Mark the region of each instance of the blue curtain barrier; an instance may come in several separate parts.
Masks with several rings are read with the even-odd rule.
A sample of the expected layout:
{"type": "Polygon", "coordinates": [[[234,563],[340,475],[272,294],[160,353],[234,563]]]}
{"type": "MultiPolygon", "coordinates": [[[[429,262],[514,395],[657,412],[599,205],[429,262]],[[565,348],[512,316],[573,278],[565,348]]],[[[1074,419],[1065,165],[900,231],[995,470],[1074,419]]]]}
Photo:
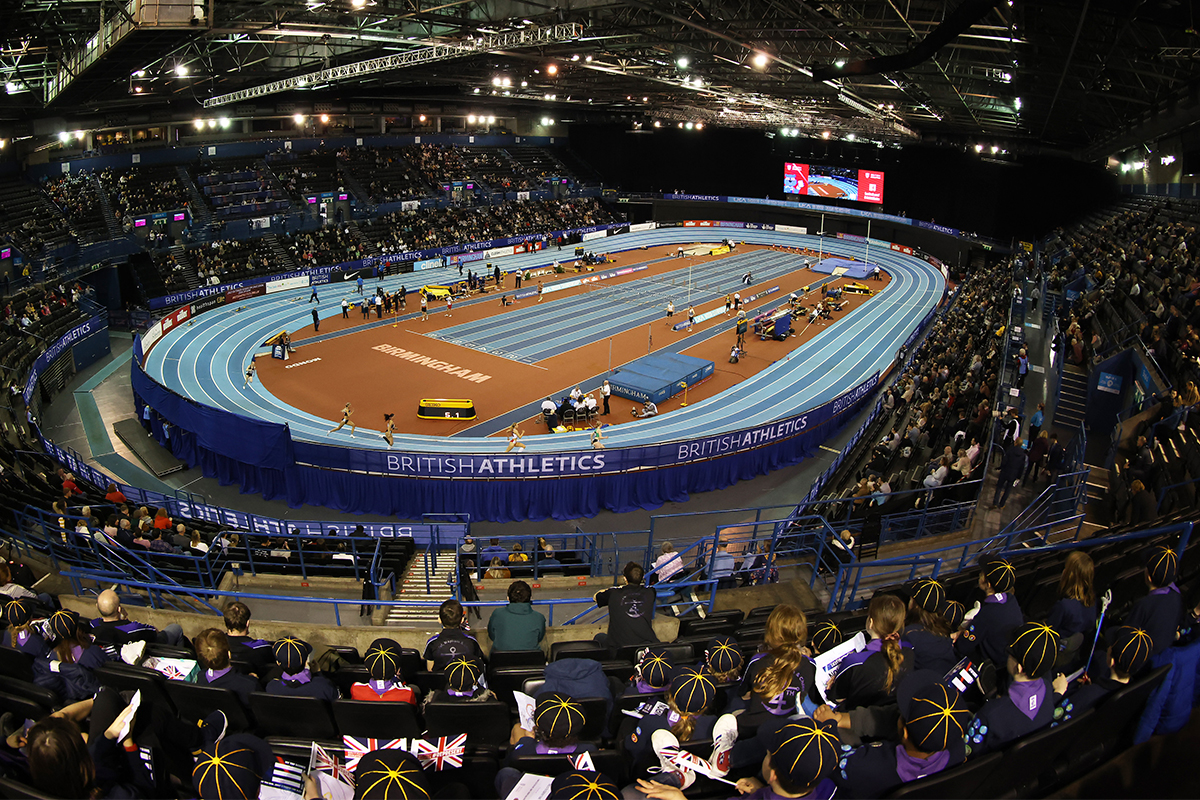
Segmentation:
{"type": "Polygon", "coordinates": [[[156,440],[181,460],[224,485],[239,485],[243,493],[262,494],[265,499],[284,499],[293,509],[309,503],[347,512],[381,514],[412,520],[433,512],[469,513],[471,518],[502,522],[530,519],[595,517],[602,509],[619,513],[687,500],[691,492],[713,491],[802,461],[850,420],[879,384],[878,373],[832,401],[804,413],[760,427],[697,440],[647,447],[537,454],[432,456],[428,454],[357,450],[291,441],[286,426],[259,422],[213,409],[202,409],[151,382],[134,362],[133,386],[139,417],[156,440]]]}

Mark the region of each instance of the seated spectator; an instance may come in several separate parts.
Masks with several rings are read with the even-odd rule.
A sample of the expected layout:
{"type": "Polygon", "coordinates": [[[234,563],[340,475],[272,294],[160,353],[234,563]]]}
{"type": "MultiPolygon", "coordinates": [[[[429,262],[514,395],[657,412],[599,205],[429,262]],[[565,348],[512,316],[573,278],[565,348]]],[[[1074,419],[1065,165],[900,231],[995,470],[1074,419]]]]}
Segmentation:
{"type": "Polygon", "coordinates": [[[115,483],[109,483],[106,490],[105,500],[109,503],[116,505],[126,502],[126,498],[122,492],[120,491],[115,483]]]}
{"type": "Polygon", "coordinates": [[[1183,615],[1183,604],[1180,592],[1174,582],[1178,571],[1178,557],[1174,550],[1164,545],[1157,545],[1151,548],[1147,556],[1144,576],[1149,589],[1148,594],[1139,599],[1124,621],[1124,625],[1146,631],[1153,641],[1152,656],[1158,655],[1174,644],[1183,615]]]}
{"type": "Polygon", "coordinates": [[[652,624],[656,599],[655,591],[642,585],[644,571],[641,565],[634,562],[628,562],[623,571],[623,585],[600,591],[594,597],[597,607],[609,609],[608,633],[597,634],[595,639],[600,645],[608,647],[614,651],[628,645],[652,644],[659,643],[652,624]]]}
{"type": "Polygon", "coordinates": [[[716,590],[737,588],[738,582],[734,574],[736,567],[735,557],[728,550],[728,543],[722,540],[718,542],[716,551],[710,569],[710,578],[717,580],[716,590]]]}
{"type": "MultiPolygon", "coordinates": [[[[810,798],[824,800],[834,796],[837,790],[831,779],[838,766],[840,747],[834,722],[821,723],[808,719],[799,719],[785,725],[767,738],[767,754],[762,763],[761,778],[743,778],[737,782],[737,791],[748,800],[774,800],[778,798],[810,798]]],[[[695,771],[682,773],[664,771],[657,780],[638,779],[636,788],[652,800],[684,800],[685,796],[679,787],[686,788],[695,780],[695,771]]]]}
{"type": "Polygon", "coordinates": [[[555,556],[555,550],[552,545],[546,544],[542,549],[538,563],[540,567],[545,568],[561,567],[562,565],[555,556]]]}
{"type": "Polygon", "coordinates": [[[56,640],[52,650],[48,655],[48,663],[35,662],[35,681],[38,685],[57,691],[65,701],[74,702],[92,696],[99,686],[91,672],[109,659],[101,648],[93,644],[87,629],[76,612],[64,609],[55,612],[49,619],[49,627],[56,640]],[[45,665],[45,670],[38,668],[45,665]]]}
{"type": "Polygon", "coordinates": [[[189,549],[196,554],[206,554],[209,550],[209,546],[202,541],[199,530],[193,529],[190,536],[189,549]]]}
{"type": "Polygon", "coordinates": [[[914,658],[911,646],[900,639],[905,619],[905,605],[895,594],[877,594],[869,603],[866,627],[869,641],[865,649],[847,656],[840,664],[838,674],[827,691],[827,695],[842,711],[894,702],[896,688],[901,678],[913,669],[914,658]]]}
{"type": "Polygon", "coordinates": [[[494,695],[483,683],[484,672],[482,662],[470,657],[461,656],[452,660],[445,668],[446,687],[444,691],[434,690],[429,693],[423,703],[423,707],[433,701],[480,702],[493,699],[494,695]]]}
{"type": "Polygon", "coordinates": [[[671,542],[667,541],[662,544],[661,554],[653,563],[652,568],[655,572],[658,584],[668,581],[675,575],[683,570],[682,560],[671,542]]]}
{"type": "Polygon", "coordinates": [[[1006,559],[994,558],[983,562],[978,581],[985,596],[978,612],[967,627],[953,635],[956,652],[959,657],[970,656],[977,659],[990,659],[997,669],[1006,662],[1010,633],[1021,624],[1024,618],[1016,598],[1011,594],[1015,581],[1015,570],[1006,559]]]}
{"type": "Polygon", "coordinates": [[[191,538],[184,523],[179,523],[175,528],[174,532],[169,540],[170,543],[181,550],[185,550],[190,546],[191,538]]]}
{"type": "Polygon", "coordinates": [[[62,483],[63,495],[68,501],[75,496],[82,496],[83,492],[75,482],[75,477],[72,472],[66,472],[62,483]]]}
{"type": "Polygon", "coordinates": [[[155,514],[153,526],[157,530],[165,530],[170,529],[172,525],[172,521],[167,512],[166,507],[160,507],[155,514]]]}
{"type": "Polygon", "coordinates": [[[508,562],[511,564],[528,562],[529,558],[528,554],[524,553],[521,544],[518,542],[513,544],[512,552],[508,557],[508,562]]]}
{"type": "Polygon", "coordinates": [[[1084,551],[1077,550],[1068,554],[1058,586],[1059,598],[1047,616],[1046,623],[1052,627],[1065,639],[1079,633],[1085,639],[1095,633],[1097,622],[1097,612],[1094,586],[1094,562],[1084,551]]]}
{"type": "Polygon", "coordinates": [[[338,690],[330,680],[322,675],[313,675],[309,664],[312,648],[307,642],[293,637],[285,637],[275,642],[272,648],[275,660],[282,670],[282,675],[268,682],[265,689],[268,694],[313,697],[332,701],[338,699],[338,690]]]}
{"type": "Polygon", "coordinates": [[[466,614],[460,602],[452,598],[443,602],[439,609],[439,618],[443,628],[440,632],[427,640],[423,654],[427,667],[431,671],[442,672],[451,660],[463,656],[485,662],[483,653],[476,639],[467,632],[466,614]]]}
{"type": "Polygon", "coordinates": [[[488,632],[494,651],[503,651],[538,650],[545,635],[546,623],[545,615],[533,610],[531,602],[532,590],[526,581],[514,581],[508,588],[508,606],[494,609],[488,623],[488,632]]]}
{"type": "Polygon", "coordinates": [[[953,631],[944,613],[947,602],[943,585],[934,579],[922,578],[911,585],[909,591],[910,598],[907,612],[906,625],[900,637],[911,646],[914,670],[931,670],[941,675],[947,674],[959,660],[950,637],[953,631]]]}
{"type": "Polygon", "coordinates": [[[841,644],[844,638],[843,633],[834,621],[830,619],[823,619],[813,624],[809,639],[808,648],[814,657],[822,654],[841,644]]]}
{"type": "Polygon", "coordinates": [[[777,605],[768,617],[764,637],[765,651],[752,658],[746,667],[738,693],[746,704],[746,711],[739,718],[739,727],[744,729],[765,724],[771,724],[794,713],[804,699],[814,687],[816,667],[803,651],[807,638],[807,620],[802,608],[789,604],[777,605]]]}
{"type": "Polygon", "coordinates": [[[393,640],[382,638],[374,641],[367,651],[364,658],[370,677],[367,683],[354,683],[351,688],[351,699],[367,701],[404,702],[416,706],[420,692],[403,683],[400,667],[401,646],[393,640]]]}
{"type": "Polygon", "coordinates": [[[728,752],[736,741],[737,731],[736,719],[732,714],[724,715],[719,723],[711,708],[716,696],[716,686],[707,672],[691,667],[683,667],[674,671],[666,697],[667,713],[648,713],[634,723],[631,730],[622,740],[625,752],[631,759],[635,776],[645,776],[651,766],[659,766],[658,754],[668,747],[678,749],[681,743],[714,739],[714,750],[708,761],[723,774],[728,772],[728,752]]]}
{"type": "Polygon", "coordinates": [[[49,655],[50,649],[39,629],[33,625],[35,609],[33,601],[29,597],[5,601],[4,607],[4,619],[8,626],[3,634],[3,646],[14,648],[40,659],[49,655]]]}
{"type": "Polygon", "coordinates": [[[249,707],[250,694],[259,690],[259,684],[254,678],[236,671],[231,664],[229,642],[225,632],[215,628],[209,628],[200,632],[194,640],[195,653],[201,669],[196,681],[197,685],[228,689],[235,693],[244,706],[249,707]]]}
{"type": "Polygon", "coordinates": [[[938,672],[917,670],[901,680],[897,693],[900,717],[900,744],[885,743],[881,746],[864,745],[843,756],[833,777],[840,791],[853,798],[876,798],[888,796],[899,785],[936,774],[962,763],[965,759],[964,734],[971,719],[971,712],[962,701],[959,692],[942,681],[938,672]]]}
{"type": "Polygon", "coordinates": [[[573,697],[553,692],[543,692],[538,696],[534,713],[534,730],[525,729],[518,723],[513,725],[506,760],[506,766],[500,769],[494,782],[501,797],[507,797],[523,775],[517,767],[520,755],[576,754],[584,752],[597,752],[597,746],[589,742],[579,742],[578,737],[585,723],[583,708],[573,697]]]}
{"type": "Polygon", "coordinates": [[[148,549],[153,552],[168,554],[180,554],[180,550],[164,538],[168,533],[166,528],[156,528],[149,531],[147,535],[152,537],[149,542],[148,549]]]}
{"type": "Polygon", "coordinates": [[[493,557],[490,562],[489,569],[484,572],[484,577],[494,579],[507,579],[511,578],[511,571],[504,567],[503,563],[499,557],[493,557]]]}
{"type": "Polygon", "coordinates": [[[492,538],[488,547],[484,549],[481,555],[481,563],[486,563],[491,564],[493,558],[500,558],[502,562],[508,558],[508,551],[501,546],[499,538],[492,538]]]}
{"type": "Polygon", "coordinates": [[[1059,638],[1053,629],[1043,623],[1027,622],[1012,630],[1006,664],[1011,683],[1000,696],[987,702],[979,711],[968,727],[965,738],[968,757],[975,757],[1003,747],[1009,743],[1049,725],[1054,720],[1054,708],[1066,687],[1066,678],[1060,675],[1052,682],[1045,677],[1055,665],[1059,648],[1059,638]]]}
{"type": "Polygon", "coordinates": [[[1111,643],[1105,652],[1104,658],[1095,660],[1095,678],[1089,673],[1087,682],[1072,683],[1055,714],[1057,720],[1069,719],[1093,707],[1107,695],[1130,683],[1132,679],[1139,676],[1149,662],[1154,643],[1147,631],[1122,625],[1109,634],[1111,643]],[[1100,662],[1107,662],[1108,674],[1103,674],[1105,664],[1100,662]]]}
{"type": "Polygon", "coordinates": [[[130,642],[138,641],[179,646],[184,640],[182,627],[176,623],[170,623],[161,631],[156,630],[153,626],[130,620],[116,592],[112,590],[104,590],[98,595],[96,604],[99,617],[90,621],[91,633],[97,643],[106,648],[112,648],[113,655],[118,655],[121,647],[130,642]]]}
{"type": "Polygon", "coordinates": [[[28,598],[33,599],[37,597],[37,594],[29,589],[13,581],[12,573],[7,560],[0,560],[0,595],[8,598],[15,599],[28,598]]]}
{"type": "Polygon", "coordinates": [[[624,691],[624,696],[662,692],[669,682],[674,665],[668,651],[658,647],[650,647],[639,652],[635,666],[633,679],[624,691]]]}
{"type": "Polygon", "coordinates": [[[248,662],[251,674],[261,677],[265,676],[267,670],[274,662],[271,643],[251,636],[249,632],[249,624],[251,617],[251,610],[241,601],[234,601],[225,608],[223,616],[231,658],[248,662]]]}

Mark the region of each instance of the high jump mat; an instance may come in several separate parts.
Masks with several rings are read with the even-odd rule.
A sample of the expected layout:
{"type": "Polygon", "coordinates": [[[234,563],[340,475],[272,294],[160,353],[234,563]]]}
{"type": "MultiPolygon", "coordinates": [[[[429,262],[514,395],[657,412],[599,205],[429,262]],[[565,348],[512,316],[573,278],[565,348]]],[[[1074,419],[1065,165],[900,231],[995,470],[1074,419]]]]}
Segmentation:
{"type": "Polygon", "coordinates": [[[811,269],[816,272],[857,279],[867,278],[874,269],[874,264],[843,258],[826,258],[812,265],[811,269]]]}
{"type": "Polygon", "coordinates": [[[714,361],[673,353],[657,353],[645,356],[619,368],[610,379],[613,394],[640,402],[651,401],[658,404],[684,391],[686,386],[690,387],[710,377],[714,371],[714,361]]]}

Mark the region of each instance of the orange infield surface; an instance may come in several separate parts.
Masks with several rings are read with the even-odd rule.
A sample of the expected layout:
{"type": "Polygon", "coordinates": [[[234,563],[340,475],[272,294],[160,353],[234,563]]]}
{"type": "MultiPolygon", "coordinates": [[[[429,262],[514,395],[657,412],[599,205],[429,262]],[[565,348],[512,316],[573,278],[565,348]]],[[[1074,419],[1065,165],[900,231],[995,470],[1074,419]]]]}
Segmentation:
{"type": "MultiPolygon", "coordinates": [[[[280,401],[330,421],[332,429],[346,401],[354,406],[354,422],[362,429],[382,431],[384,413],[395,413],[396,431],[437,436],[452,435],[551,395],[556,401],[572,387],[609,369],[609,339],[603,339],[531,366],[420,335],[424,331],[444,329],[465,322],[508,313],[537,301],[533,297],[503,308],[499,303],[501,292],[490,287],[481,302],[455,301],[451,317],[446,316],[444,302],[429,304],[429,320],[419,320],[419,276],[408,275],[408,313],[415,317],[369,329],[356,308],[346,321],[339,316],[322,320],[320,334],[363,327],[362,331],[307,345],[304,340],[314,334],[310,325],[292,334],[296,350],[289,361],[258,358],[258,376],[262,383],[280,401]],[[422,398],[471,399],[478,415],[476,420],[420,420],[416,414],[422,398]],[[384,344],[436,358],[492,377],[480,384],[403,360],[375,348],[384,344]]],[[[718,316],[696,326],[699,331],[719,327],[726,332],[686,350],[685,354],[715,362],[714,376],[687,393],[688,404],[713,396],[762,370],[825,328],[820,323],[808,327],[806,319],[792,322],[795,335],[784,341],[761,341],[751,332],[746,334],[746,353],[736,365],[727,362],[735,339],[733,314],[718,316]]],[[[697,331],[674,332],[670,325],[687,319],[686,289],[675,300],[675,316],[668,325],[664,312],[651,326],[642,325],[611,338],[613,368],[648,354],[651,331],[655,351],[697,331]]],[[[825,276],[805,268],[739,291],[744,298],[777,285],[779,290],[746,309],[748,317],[786,303],[790,293],[825,276]]],[[[564,303],[601,285],[615,285],[677,270],[688,261],[672,259],[651,265],[647,270],[547,295],[541,304],[564,303]]],[[[678,244],[619,253],[604,269],[638,264],[674,254],[678,244]]],[[[632,419],[633,401],[613,396],[605,423],[618,424],[632,419]]],[[[844,293],[845,309],[824,325],[833,325],[870,297],[844,293]]],[[[540,413],[520,424],[526,434],[545,433],[540,413]]],[[[682,393],[659,405],[660,414],[678,409],[685,398],[682,393]]],[[[721,300],[695,306],[697,315],[725,303],[721,300]]],[[[740,244],[734,253],[777,248],[740,244]]],[[[884,280],[866,282],[877,292],[891,279],[884,273],[884,280]]],[[[569,270],[565,275],[543,277],[546,284],[574,276],[569,270]]],[[[599,380],[580,387],[586,392],[599,391],[599,380]]],[[[802,300],[809,308],[819,299],[815,293],[802,300]]],[[[697,264],[728,256],[708,256],[695,258],[697,264]]],[[[511,294],[514,280],[508,275],[504,288],[511,294]]],[[[827,287],[851,282],[841,277],[827,287]]]]}

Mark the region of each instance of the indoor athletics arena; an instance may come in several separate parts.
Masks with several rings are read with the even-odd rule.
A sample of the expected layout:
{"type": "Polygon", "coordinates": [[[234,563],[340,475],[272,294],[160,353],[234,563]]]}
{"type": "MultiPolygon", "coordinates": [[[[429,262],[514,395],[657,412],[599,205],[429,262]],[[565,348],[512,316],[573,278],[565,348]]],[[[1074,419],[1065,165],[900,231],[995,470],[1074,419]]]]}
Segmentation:
{"type": "Polygon", "coordinates": [[[0,35],[0,278],[3,290],[0,430],[0,798],[631,800],[1196,797],[1200,652],[1200,238],[1200,44],[1190,3],[909,2],[712,4],[354,0],[53,2],[9,3],[0,35]]]}

